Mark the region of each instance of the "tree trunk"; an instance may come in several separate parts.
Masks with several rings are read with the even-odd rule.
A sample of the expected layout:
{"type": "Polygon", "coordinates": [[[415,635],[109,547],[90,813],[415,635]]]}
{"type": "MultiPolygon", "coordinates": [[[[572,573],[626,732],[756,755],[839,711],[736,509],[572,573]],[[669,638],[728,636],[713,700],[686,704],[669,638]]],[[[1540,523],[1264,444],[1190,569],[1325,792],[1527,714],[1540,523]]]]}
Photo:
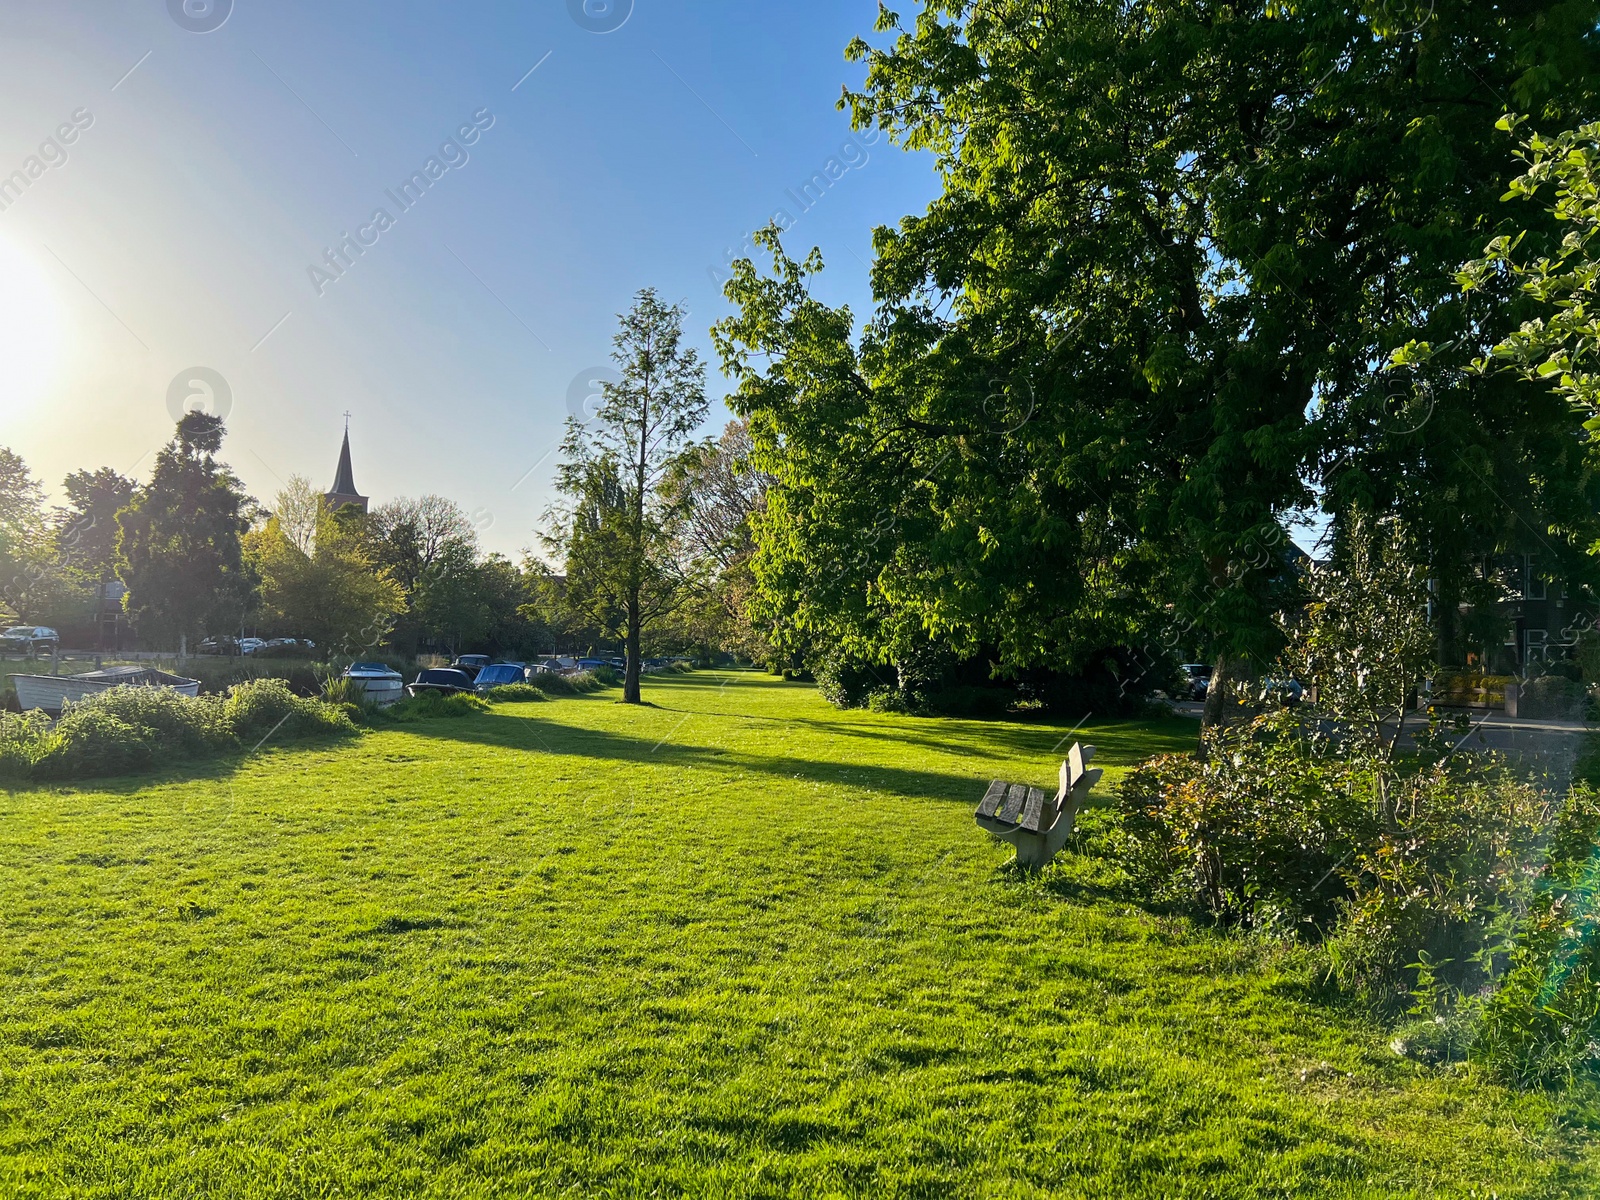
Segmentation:
{"type": "Polygon", "coordinates": [[[185,664],[186,658],[186,633],[180,633],[180,641],[178,651],[178,665],[180,668],[185,664]]]}
{"type": "Polygon", "coordinates": [[[1244,660],[1223,654],[1217,658],[1202,711],[1201,728],[1202,735],[1215,727],[1226,725],[1231,703],[1230,694],[1233,682],[1242,676],[1244,660]]]}
{"type": "Polygon", "coordinates": [[[624,703],[642,704],[641,681],[641,661],[640,656],[641,632],[640,607],[636,596],[631,599],[629,604],[625,659],[624,703]]]}
{"type": "Polygon", "coordinates": [[[624,703],[642,704],[640,651],[642,618],[640,598],[645,552],[644,522],[646,507],[645,493],[648,474],[648,450],[650,431],[650,405],[653,381],[647,369],[640,409],[638,456],[634,463],[635,483],[631,556],[632,560],[628,602],[624,689],[624,703]]]}

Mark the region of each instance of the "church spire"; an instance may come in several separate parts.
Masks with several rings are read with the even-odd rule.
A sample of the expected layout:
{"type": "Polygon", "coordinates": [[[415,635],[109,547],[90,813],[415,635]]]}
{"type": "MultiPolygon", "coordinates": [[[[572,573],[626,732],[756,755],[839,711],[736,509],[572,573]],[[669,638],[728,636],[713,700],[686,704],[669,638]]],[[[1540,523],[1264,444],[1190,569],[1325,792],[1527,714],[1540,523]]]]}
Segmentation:
{"type": "Polygon", "coordinates": [[[331,509],[337,510],[348,505],[354,505],[364,512],[368,511],[368,499],[357,492],[353,477],[349,438],[349,421],[351,413],[345,412],[346,427],[333,486],[325,497],[331,509]]]}

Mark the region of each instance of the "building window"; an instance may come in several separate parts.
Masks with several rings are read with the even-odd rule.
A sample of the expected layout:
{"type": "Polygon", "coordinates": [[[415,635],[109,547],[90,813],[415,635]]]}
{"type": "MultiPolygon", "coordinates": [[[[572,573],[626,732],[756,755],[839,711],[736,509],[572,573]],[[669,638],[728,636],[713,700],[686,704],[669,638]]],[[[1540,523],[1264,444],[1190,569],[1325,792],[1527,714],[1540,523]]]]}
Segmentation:
{"type": "Polygon", "coordinates": [[[1526,558],[1524,595],[1527,599],[1536,600],[1545,600],[1547,596],[1547,582],[1539,572],[1538,563],[1538,556],[1529,554],[1526,558]]]}

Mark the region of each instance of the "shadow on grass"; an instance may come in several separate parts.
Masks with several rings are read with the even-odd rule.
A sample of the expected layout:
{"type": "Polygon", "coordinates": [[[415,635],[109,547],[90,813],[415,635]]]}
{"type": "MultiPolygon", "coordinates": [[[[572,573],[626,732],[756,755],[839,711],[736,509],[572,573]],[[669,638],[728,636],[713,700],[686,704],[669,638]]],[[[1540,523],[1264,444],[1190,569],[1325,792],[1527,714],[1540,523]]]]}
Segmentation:
{"type": "MultiPolygon", "coordinates": [[[[1069,739],[1083,741],[1101,737],[1101,764],[1126,765],[1160,753],[1193,751],[1199,728],[1194,720],[1178,716],[1150,719],[1108,717],[1070,725],[1059,716],[931,717],[879,714],[876,719],[857,720],[790,715],[770,716],[757,711],[659,703],[662,710],[787,726],[801,726],[823,735],[921,747],[941,753],[959,752],[1000,757],[1064,754],[1069,739]]],[[[709,678],[689,676],[665,677],[649,684],[669,692],[682,689],[716,694],[729,682],[758,687],[763,691],[815,691],[815,684],[778,680],[752,672],[730,673],[715,685],[709,678]]]]}
{"type": "Polygon", "coordinates": [[[976,804],[989,780],[978,774],[963,776],[874,765],[822,762],[789,756],[751,754],[719,748],[660,741],[546,721],[538,717],[488,714],[469,721],[418,722],[397,728],[415,736],[517,750],[661,767],[690,767],[729,774],[757,773],[779,778],[870,788],[908,797],[924,797],[976,804]]]}

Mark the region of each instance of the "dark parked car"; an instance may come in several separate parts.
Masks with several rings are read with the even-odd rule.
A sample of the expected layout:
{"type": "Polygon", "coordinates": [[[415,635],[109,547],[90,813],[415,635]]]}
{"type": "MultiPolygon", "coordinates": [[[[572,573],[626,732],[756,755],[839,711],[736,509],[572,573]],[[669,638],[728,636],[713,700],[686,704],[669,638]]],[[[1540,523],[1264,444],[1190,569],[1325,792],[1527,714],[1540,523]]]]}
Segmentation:
{"type": "Polygon", "coordinates": [[[580,658],[576,664],[581,670],[590,671],[603,667],[610,667],[614,666],[611,660],[596,658],[580,658]]]}
{"type": "Polygon", "coordinates": [[[0,649],[7,653],[18,652],[32,656],[43,650],[55,651],[58,645],[58,637],[55,629],[33,626],[17,626],[6,629],[0,636],[0,649]]]}
{"type": "Polygon", "coordinates": [[[482,669],[490,665],[491,661],[490,656],[484,655],[471,654],[458,656],[455,661],[451,663],[451,669],[462,671],[466,673],[471,677],[475,677],[482,669]]]}
{"type": "Polygon", "coordinates": [[[199,645],[199,653],[208,655],[239,656],[241,652],[240,644],[238,640],[230,636],[207,637],[199,645]]]}
{"type": "Polygon", "coordinates": [[[471,693],[473,689],[473,681],[464,671],[450,668],[436,668],[421,671],[413,683],[407,686],[407,692],[413,697],[425,692],[435,692],[446,694],[471,693]]]}
{"type": "Polygon", "coordinates": [[[481,669],[473,682],[474,690],[478,692],[485,692],[493,688],[507,685],[527,682],[525,668],[519,664],[492,664],[481,669]]]}
{"type": "Polygon", "coordinates": [[[1189,684],[1191,698],[1197,700],[1204,700],[1208,693],[1212,670],[1208,665],[1191,663],[1182,665],[1181,670],[1189,684]]]}

